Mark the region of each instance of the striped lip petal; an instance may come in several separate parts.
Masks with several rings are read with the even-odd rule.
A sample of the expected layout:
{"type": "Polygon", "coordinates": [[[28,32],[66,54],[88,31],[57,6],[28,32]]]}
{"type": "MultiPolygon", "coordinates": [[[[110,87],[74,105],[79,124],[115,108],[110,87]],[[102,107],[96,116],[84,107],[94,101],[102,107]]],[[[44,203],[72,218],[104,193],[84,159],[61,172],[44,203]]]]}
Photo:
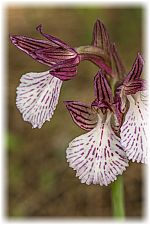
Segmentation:
{"type": "Polygon", "coordinates": [[[141,55],[140,56],[139,52],[134,63],[131,70],[125,78],[124,82],[123,82],[125,94],[127,95],[134,94],[139,91],[141,91],[145,90],[146,86],[145,88],[145,81],[142,79],[140,77],[143,69],[144,61],[141,55]]]}
{"type": "Polygon", "coordinates": [[[74,139],[69,145],[66,152],[67,161],[69,162],[69,166],[75,170],[76,170],[76,176],[78,176],[81,181],[81,183],[92,184],[106,185],[106,186],[112,182],[117,179],[117,175],[121,175],[128,165],[128,161],[124,151],[120,145],[120,138],[116,136],[111,128],[110,123],[110,113],[108,113],[107,120],[103,123],[100,117],[97,126],[93,130],[74,139]]]}
{"type": "Polygon", "coordinates": [[[20,80],[21,82],[18,88],[17,89],[17,94],[16,103],[17,107],[22,114],[24,120],[29,122],[32,124],[33,128],[37,128],[35,127],[41,128],[44,122],[46,121],[50,121],[51,118],[57,105],[61,87],[62,83],[62,81],[50,75],[49,71],[45,71],[47,72],[35,73],[31,72],[26,74],[22,76],[20,80]]]}
{"type": "Polygon", "coordinates": [[[90,107],[83,103],[76,101],[66,101],[64,102],[74,122],[81,128],[88,131],[94,128],[97,124],[98,119],[97,117],[97,113],[94,113],[90,107]]]}
{"type": "Polygon", "coordinates": [[[125,120],[121,128],[121,134],[120,132],[121,138],[121,143],[125,150],[127,157],[134,162],[137,161],[139,164],[139,162],[143,163],[147,163],[147,147],[148,149],[147,138],[148,134],[147,133],[147,125],[148,113],[147,102],[145,92],[139,92],[132,96],[127,96],[128,100],[129,100],[130,106],[128,111],[125,117],[125,120]]]}
{"type": "Polygon", "coordinates": [[[111,105],[113,101],[112,92],[107,80],[104,76],[101,70],[99,70],[99,71],[95,77],[94,80],[94,87],[96,99],[92,104],[93,105],[95,105],[96,101],[97,103],[97,107],[101,108],[102,107],[111,108],[111,105]]]}

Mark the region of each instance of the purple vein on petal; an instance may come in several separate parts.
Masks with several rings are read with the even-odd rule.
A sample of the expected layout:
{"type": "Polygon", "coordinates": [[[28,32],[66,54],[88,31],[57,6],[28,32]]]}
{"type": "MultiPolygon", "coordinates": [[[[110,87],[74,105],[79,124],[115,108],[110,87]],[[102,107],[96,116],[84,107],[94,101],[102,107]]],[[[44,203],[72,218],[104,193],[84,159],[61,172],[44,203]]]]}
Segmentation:
{"type": "Polygon", "coordinates": [[[94,85],[95,95],[98,101],[101,102],[106,102],[107,104],[111,104],[112,102],[112,92],[110,87],[108,83],[101,70],[99,70],[99,71],[95,77],[94,80],[94,85]]]}
{"type": "Polygon", "coordinates": [[[66,101],[64,102],[74,122],[81,128],[85,130],[90,130],[94,128],[96,126],[97,122],[97,114],[92,111],[91,107],[83,103],[76,101],[66,101]]]}

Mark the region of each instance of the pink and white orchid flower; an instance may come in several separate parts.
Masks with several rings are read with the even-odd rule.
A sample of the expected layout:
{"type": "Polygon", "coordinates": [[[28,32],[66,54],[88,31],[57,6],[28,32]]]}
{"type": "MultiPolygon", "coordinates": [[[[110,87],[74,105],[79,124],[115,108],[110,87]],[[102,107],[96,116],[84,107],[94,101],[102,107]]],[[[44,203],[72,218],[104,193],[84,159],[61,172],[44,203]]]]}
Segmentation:
{"type": "Polygon", "coordinates": [[[102,67],[108,74],[111,74],[110,60],[105,61],[105,58],[109,59],[109,52],[110,48],[109,37],[103,24],[99,20],[94,24],[93,34],[93,38],[92,45],[88,46],[82,46],[78,48],[72,48],[67,44],[55,37],[51,35],[43,33],[41,24],[36,28],[39,33],[48,40],[39,40],[23,36],[11,35],[10,38],[13,44],[18,48],[37,61],[45,65],[49,66],[49,71],[37,73],[33,72],[27,73],[22,76],[20,80],[21,83],[17,89],[17,96],[16,103],[17,107],[22,114],[24,120],[30,122],[34,128],[41,128],[44,122],[50,120],[53,114],[58,102],[61,87],[63,82],[74,78],[77,73],[77,67],[81,60],[89,60],[98,66],[102,67]],[[96,35],[99,28],[101,28],[101,32],[102,40],[103,45],[99,46],[96,35]],[[107,41],[107,45],[105,44],[107,41]]]}
{"type": "Polygon", "coordinates": [[[128,165],[128,160],[136,161],[138,162],[147,163],[147,119],[148,115],[147,106],[146,86],[144,80],[140,78],[144,62],[140,54],[138,54],[131,70],[120,85],[116,89],[114,98],[112,95],[112,91],[105,76],[100,69],[94,80],[94,86],[96,98],[92,103],[90,107],[80,102],[70,101],[65,102],[67,108],[76,124],[85,130],[90,131],[74,139],[69,145],[66,152],[67,161],[69,162],[70,167],[76,170],[76,176],[78,176],[82,183],[91,184],[91,183],[95,184],[106,185],[117,179],[117,175],[121,175],[128,165]]]}
{"type": "Polygon", "coordinates": [[[81,183],[92,184],[107,185],[113,181],[117,179],[117,175],[121,175],[128,165],[128,160],[125,153],[124,149],[121,145],[121,141],[119,136],[117,136],[113,130],[111,123],[111,120],[113,116],[113,98],[112,94],[111,89],[106,79],[103,75],[101,71],[99,71],[94,80],[94,86],[96,98],[94,102],[89,106],[79,102],[74,102],[69,101],[65,102],[66,106],[70,113],[75,123],[82,128],[89,132],[78,137],[73,140],[69,145],[66,152],[67,156],[66,156],[70,166],[77,172],[76,175],[81,179],[81,183]]]}

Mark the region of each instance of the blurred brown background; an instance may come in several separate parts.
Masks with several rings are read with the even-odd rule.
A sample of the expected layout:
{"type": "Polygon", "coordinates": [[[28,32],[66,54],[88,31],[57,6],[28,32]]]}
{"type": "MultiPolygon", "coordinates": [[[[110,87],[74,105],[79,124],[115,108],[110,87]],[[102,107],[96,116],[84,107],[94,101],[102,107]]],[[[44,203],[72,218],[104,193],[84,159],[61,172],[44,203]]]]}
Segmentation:
{"type": "MultiPolygon", "coordinates": [[[[93,78],[97,71],[97,67],[89,62],[83,62],[79,65],[78,72],[76,79],[64,82],[62,88],[58,106],[53,117],[50,122],[46,122],[41,129],[32,129],[30,123],[24,122],[15,104],[16,93],[16,88],[19,84],[19,80],[22,74],[29,72],[37,72],[46,71],[48,67],[36,62],[11,44],[8,37],[8,95],[8,109],[9,117],[7,134],[6,139],[7,143],[8,187],[7,217],[37,217],[41,216],[48,217],[70,216],[103,217],[112,217],[111,200],[111,186],[105,187],[81,184],[79,180],[75,177],[75,173],[68,165],[65,158],[65,151],[70,141],[84,132],[73,123],[68,112],[63,103],[64,100],[79,100],[87,103],[92,101],[94,96],[93,85],[93,78]]],[[[43,24],[44,31],[53,35],[63,40],[73,47],[90,44],[92,35],[93,25],[97,18],[103,21],[109,32],[112,40],[115,41],[128,72],[135,58],[138,51],[142,52],[142,29],[143,9],[139,7],[106,8],[94,7],[68,7],[54,8],[50,6],[40,7],[22,6],[12,5],[6,9],[8,28],[8,34],[15,34],[38,38],[43,38],[35,31],[36,25],[43,24]]],[[[126,217],[142,217],[143,213],[144,201],[142,192],[143,188],[143,165],[135,163],[130,163],[130,166],[124,174],[124,181],[126,217]]]]}

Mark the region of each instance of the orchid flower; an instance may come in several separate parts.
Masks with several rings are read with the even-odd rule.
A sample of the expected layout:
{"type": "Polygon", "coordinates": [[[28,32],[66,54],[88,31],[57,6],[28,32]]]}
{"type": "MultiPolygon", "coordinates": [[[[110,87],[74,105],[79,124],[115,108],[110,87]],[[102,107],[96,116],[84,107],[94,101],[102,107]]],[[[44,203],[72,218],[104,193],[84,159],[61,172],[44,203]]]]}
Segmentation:
{"type": "MultiPolygon", "coordinates": [[[[80,127],[89,132],[74,139],[69,145],[66,151],[66,156],[70,167],[77,171],[76,175],[81,179],[81,183],[107,185],[116,179],[118,175],[124,171],[128,165],[128,160],[130,160],[145,163],[147,162],[147,115],[148,117],[147,104],[146,87],[145,80],[139,77],[141,75],[144,62],[139,52],[130,72],[126,76],[121,84],[117,86],[114,96],[106,78],[100,70],[95,77],[94,82],[94,87],[96,98],[92,103],[91,106],[89,106],[80,102],[70,101],[65,102],[66,106],[69,111],[74,122],[80,127]]],[[[119,69],[119,63],[117,64],[119,69]]]]}
{"type": "Polygon", "coordinates": [[[117,175],[122,174],[128,165],[128,160],[126,156],[125,152],[121,144],[120,137],[116,135],[112,127],[111,122],[114,112],[112,91],[106,79],[101,70],[100,70],[95,77],[94,82],[94,87],[96,99],[92,102],[91,107],[85,104],[80,102],[70,101],[65,102],[66,106],[70,113],[75,123],[80,127],[88,131],[89,132],[78,137],[73,140],[69,145],[66,152],[67,161],[69,162],[69,166],[77,171],[76,175],[81,179],[81,183],[107,185],[113,181],[117,179],[117,175]]]}
{"type": "Polygon", "coordinates": [[[141,78],[140,78],[142,71],[144,63],[142,56],[139,53],[133,65],[131,70],[125,78],[122,85],[121,86],[120,93],[122,104],[122,109],[120,110],[126,110],[125,117],[124,121],[121,127],[121,131],[120,133],[121,139],[121,143],[124,148],[125,151],[128,158],[134,162],[135,161],[143,163],[147,163],[147,128],[148,110],[147,103],[148,105],[148,100],[146,82],[141,78]]]}
{"type": "Polygon", "coordinates": [[[43,124],[46,120],[50,120],[52,116],[58,102],[59,95],[63,80],[67,80],[70,79],[76,75],[76,67],[79,62],[79,57],[75,50],[71,48],[66,44],[58,39],[50,35],[42,33],[41,26],[37,27],[37,29],[42,35],[49,40],[38,40],[22,36],[10,36],[11,40],[14,45],[26,53],[34,59],[39,62],[47,65],[52,68],[49,71],[37,73],[33,72],[28,73],[22,76],[20,80],[21,82],[17,89],[17,93],[16,104],[18,108],[23,115],[23,119],[31,123],[34,129],[35,127],[41,128],[43,124]]]}
{"type": "Polygon", "coordinates": [[[16,103],[17,107],[22,114],[24,120],[30,122],[34,128],[41,128],[44,122],[51,119],[55,109],[58,102],[60,91],[63,81],[73,79],[77,72],[77,66],[81,61],[85,60],[89,60],[98,66],[101,67],[110,75],[112,71],[111,71],[109,55],[110,53],[110,42],[109,37],[103,24],[98,20],[97,20],[94,26],[93,33],[93,38],[92,45],[86,46],[81,46],[77,48],[72,48],[62,41],[57,38],[43,32],[41,24],[37,28],[41,35],[48,40],[39,40],[23,36],[11,35],[10,38],[13,44],[18,48],[37,61],[50,67],[48,71],[39,73],[33,72],[27,73],[22,76],[20,80],[21,83],[17,89],[17,94],[16,103]],[[97,42],[97,31],[101,36],[101,42],[97,42]],[[100,45],[97,43],[103,43],[100,45]]]}

